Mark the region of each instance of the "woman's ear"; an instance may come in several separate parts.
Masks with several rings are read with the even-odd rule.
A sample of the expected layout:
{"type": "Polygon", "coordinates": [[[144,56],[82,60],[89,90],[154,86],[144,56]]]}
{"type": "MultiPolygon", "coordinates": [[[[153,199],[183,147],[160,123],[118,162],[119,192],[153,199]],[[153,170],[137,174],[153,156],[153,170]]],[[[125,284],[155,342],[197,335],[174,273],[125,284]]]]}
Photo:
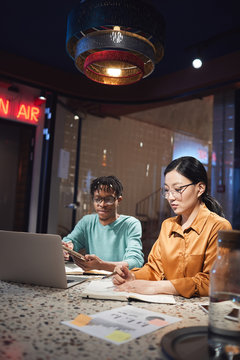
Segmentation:
{"type": "Polygon", "coordinates": [[[198,185],[198,197],[199,197],[204,193],[206,189],[206,185],[202,182],[199,182],[198,185]]]}

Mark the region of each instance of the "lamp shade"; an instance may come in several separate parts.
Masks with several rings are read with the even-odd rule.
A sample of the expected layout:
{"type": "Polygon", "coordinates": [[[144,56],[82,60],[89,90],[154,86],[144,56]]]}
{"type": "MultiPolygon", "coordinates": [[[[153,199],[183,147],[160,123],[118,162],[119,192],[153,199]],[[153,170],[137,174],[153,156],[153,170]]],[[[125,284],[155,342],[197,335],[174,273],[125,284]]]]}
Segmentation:
{"type": "Polygon", "coordinates": [[[164,33],[165,25],[164,20],[161,14],[148,4],[141,0],[86,0],[81,2],[69,13],[68,20],[66,47],[68,53],[73,59],[77,68],[90,79],[103,84],[112,85],[124,85],[134,83],[150,75],[154,70],[155,64],[162,59],[164,52],[164,33]]]}
{"type": "Polygon", "coordinates": [[[114,50],[107,50],[103,51],[100,51],[90,54],[86,59],[84,63],[84,72],[86,76],[95,81],[101,83],[105,83],[115,85],[119,85],[136,82],[142,78],[144,71],[144,64],[142,60],[138,57],[130,52],[114,50]]]}

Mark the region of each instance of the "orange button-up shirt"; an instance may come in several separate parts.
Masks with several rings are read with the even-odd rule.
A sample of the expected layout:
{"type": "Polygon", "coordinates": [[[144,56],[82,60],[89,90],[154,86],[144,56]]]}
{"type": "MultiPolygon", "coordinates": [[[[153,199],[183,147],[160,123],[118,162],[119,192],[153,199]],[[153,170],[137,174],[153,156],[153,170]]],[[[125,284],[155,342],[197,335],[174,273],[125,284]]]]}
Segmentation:
{"type": "Polygon", "coordinates": [[[209,273],[215,259],[217,250],[217,239],[219,230],[232,230],[231,224],[225,219],[212,212],[203,204],[200,209],[198,214],[190,227],[183,231],[180,223],[181,219],[180,216],[169,218],[163,222],[159,236],[152,248],[148,258],[148,262],[140,269],[133,269],[136,279],[155,280],[170,280],[179,294],[188,298],[192,296],[209,296],[209,273]]]}

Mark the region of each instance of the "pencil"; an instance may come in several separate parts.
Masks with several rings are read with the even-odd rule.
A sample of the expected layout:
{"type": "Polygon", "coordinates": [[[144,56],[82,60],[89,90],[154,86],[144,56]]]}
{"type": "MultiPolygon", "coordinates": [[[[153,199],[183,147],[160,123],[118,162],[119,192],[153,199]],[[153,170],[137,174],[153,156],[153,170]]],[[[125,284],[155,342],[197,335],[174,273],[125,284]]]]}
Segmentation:
{"type": "Polygon", "coordinates": [[[79,253],[75,251],[70,249],[64,245],[62,243],[62,248],[69,253],[69,254],[74,256],[82,260],[82,261],[86,261],[86,259],[79,253]]]}

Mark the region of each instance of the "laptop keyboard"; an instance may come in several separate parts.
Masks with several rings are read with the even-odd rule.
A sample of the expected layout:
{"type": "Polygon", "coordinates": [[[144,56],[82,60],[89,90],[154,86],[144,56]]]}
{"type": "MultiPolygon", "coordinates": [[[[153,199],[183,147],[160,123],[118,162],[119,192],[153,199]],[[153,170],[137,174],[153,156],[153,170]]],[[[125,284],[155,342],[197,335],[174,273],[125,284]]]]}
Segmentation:
{"type": "Polygon", "coordinates": [[[85,281],[86,280],[90,278],[87,277],[80,277],[82,278],[78,277],[77,279],[77,277],[73,279],[67,277],[67,283],[69,284],[75,282],[76,282],[80,283],[85,281]]]}

